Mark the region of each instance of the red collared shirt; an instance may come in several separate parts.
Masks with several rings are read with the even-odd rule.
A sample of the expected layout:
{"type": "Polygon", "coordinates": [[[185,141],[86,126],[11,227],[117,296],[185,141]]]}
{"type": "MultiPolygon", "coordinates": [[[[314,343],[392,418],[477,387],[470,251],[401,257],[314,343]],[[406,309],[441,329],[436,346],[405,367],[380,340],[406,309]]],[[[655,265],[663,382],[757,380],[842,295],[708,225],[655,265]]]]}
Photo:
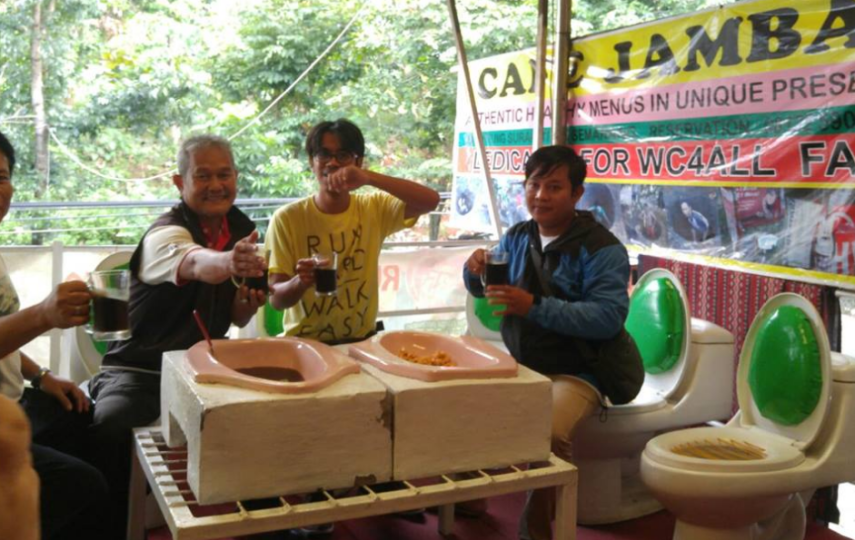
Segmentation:
{"type": "Polygon", "coordinates": [[[218,251],[223,251],[225,247],[228,243],[231,237],[228,224],[226,217],[223,217],[220,227],[219,233],[215,243],[212,238],[212,233],[209,228],[203,225],[202,227],[202,231],[206,239],[206,247],[218,251]]]}

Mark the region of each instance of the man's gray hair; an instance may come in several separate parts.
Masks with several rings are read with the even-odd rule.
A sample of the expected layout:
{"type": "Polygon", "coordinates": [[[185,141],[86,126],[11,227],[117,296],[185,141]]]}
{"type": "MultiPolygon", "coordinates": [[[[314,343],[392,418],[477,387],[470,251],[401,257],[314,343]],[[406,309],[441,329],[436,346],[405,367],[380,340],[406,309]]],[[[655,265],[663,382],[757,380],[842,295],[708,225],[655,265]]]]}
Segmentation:
{"type": "Polygon", "coordinates": [[[219,136],[204,134],[190,137],[184,140],[181,144],[177,155],[178,171],[181,176],[185,177],[190,166],[191,155],[196,151],[203,148],[214,147],[220,148],[227,151],[231,160],[232,168],[236,170],[233,152],[230,142],[224,138],[219,136]]]}

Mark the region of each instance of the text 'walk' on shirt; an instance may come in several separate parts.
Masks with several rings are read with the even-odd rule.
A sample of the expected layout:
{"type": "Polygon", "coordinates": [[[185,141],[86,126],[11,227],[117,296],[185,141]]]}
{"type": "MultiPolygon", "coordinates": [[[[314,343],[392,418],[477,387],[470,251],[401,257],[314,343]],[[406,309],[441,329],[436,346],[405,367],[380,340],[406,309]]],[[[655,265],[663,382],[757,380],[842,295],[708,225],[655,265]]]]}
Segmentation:
{"type": "Polygon", "coordinates": [[[313,287],[306,290],[299,302],[285,311],[283,322],[286,335],[307,337],[326,342],[366,336],[374,331],[378,309],[378,261],[383,241],[387,236],[414,224],[416,219],[404,219],[405,203],[384,192],[351,195],[349,208],[341,214],[326,214],[317,209],[312,196],[277,209],[267,232],[266,249],[270,251],[269,272],[275,274],[296,275],[296,264],[299,259],[309,258],[320,250],[333,250],[338,254],[337,291],[336,296],[317,296],[313,287]]]}

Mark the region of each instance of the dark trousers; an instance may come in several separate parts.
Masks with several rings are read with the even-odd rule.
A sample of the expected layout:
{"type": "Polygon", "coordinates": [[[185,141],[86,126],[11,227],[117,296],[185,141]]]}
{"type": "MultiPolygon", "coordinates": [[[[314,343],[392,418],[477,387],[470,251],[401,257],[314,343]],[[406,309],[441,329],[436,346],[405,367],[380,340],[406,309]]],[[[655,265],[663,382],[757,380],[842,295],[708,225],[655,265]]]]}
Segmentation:
{"type": "Polygon", "coordinates": [[[125,537],[127,525],[131,459],[133,446],[132,433],[133,428],[148,426],[160,416],[160,375],[118,370],[107,370],[97,375],[90,383],[90,393],[95,402],[94,417],[90,430],[90,449],[91,461],[105,476],[111,493],[114,534],[116,538],[125,537]]]}
{"type": "Polygon", "coordinates": [[[121,538],[110,532],[111,524],[110,501],[106,482],[100,472],[92,466],[78,459],[45,446],[34,444],[31,447],[34,468],[40,480],[40,511],[41,537],[45,540],[63,540],[77,538],[92,540],[117,540],[121,538]]]}
{"type": "Polygon", "coordinates": [[[33,466],[40,480],[40,518],[42,539],[54,539],[85,538],[89,540],[108,540],[115,537],[110,534],[111,523],[110,504],[107,484],[101,473],[91,465],[85,462],[86,430],[91,420],[91,413],[80,413],[64,410],[55,398],[38,390],[27,389],[20,402],[32,425],[32,447],[33,466]]]}
{"type": "Polygon", "coordinates": [[[19,403],[25,411],[31,424],[33,443],[51,448],[88,462],[87,443],[88,429],[92,421],[92,409],[85,413],[79,413],[75,411],[65,411],[57,400],[52,396],[38,390],[27,388],[19,403]]]}

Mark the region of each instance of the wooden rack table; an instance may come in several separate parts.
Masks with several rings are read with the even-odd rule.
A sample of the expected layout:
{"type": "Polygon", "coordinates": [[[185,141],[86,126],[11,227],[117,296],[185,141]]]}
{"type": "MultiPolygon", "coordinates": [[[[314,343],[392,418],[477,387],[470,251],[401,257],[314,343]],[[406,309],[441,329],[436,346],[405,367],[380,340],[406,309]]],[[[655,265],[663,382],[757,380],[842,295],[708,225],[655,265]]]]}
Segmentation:
{"type": "Polygon", "coordinates": [[[315,502],[290,503],[284,498],[278,498],[279,506],[258,510],[250,510],[240,501],[208,507],[199,506],[186,482],[187,458],[185,449],[170,449],[166,444],[159,429],[148,427],[134,430],[134,454],[131,479],[128,540],[143,540],[145,536],[144,516],[146,485],[150,487],[174,540],[203,540],[265,532],[386,514],[428,507],[439,506],[439,532],[443,535],[450,535],[454,517],[454,503],[540,488],[554,487],[556,492],[555,540],[576,540],[576,503],[578,472],[574,466],[552,455],[548,461],[527,467],[514,466],[499,470],[480,470],[464,475],[443,475],[437,479],[403,482],[403,488],[384,492],[374,491],[371,485],[361,486],[355,496],[352,491],[337,497],[333,492],[322,491],[326,500],[315,502]]]}

